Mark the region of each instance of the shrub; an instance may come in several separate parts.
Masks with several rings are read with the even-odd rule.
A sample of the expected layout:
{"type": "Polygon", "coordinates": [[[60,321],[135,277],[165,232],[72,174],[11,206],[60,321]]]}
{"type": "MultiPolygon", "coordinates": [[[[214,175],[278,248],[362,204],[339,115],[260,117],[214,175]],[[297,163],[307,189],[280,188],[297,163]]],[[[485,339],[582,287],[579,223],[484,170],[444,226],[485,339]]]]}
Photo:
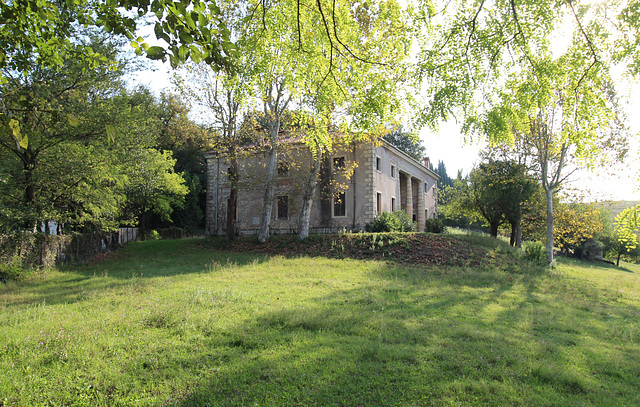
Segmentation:
{"type": "Polygon", "coordinates": [[[604,252],[604,245],[601,241],[594,239],[589,239],[579,247],[576,251],[576,255],[584,259],[584,258],[594,260],[602,260],[604,252]]]}
{"type": "Polygon", "coordinates": [[[538,242],[525,242],[523,245],[523,249],[524,259],[532,263],[542,265],[546,265],[546,248],[542,243],[538,242]]]}
{"type": "Polygon", "coordinates": [[[443,221],[443,220],[435,218],[431,218],[426,220],[425,227],[425,232],[432,233],[444,233],[448,230],[447,229],[443,221]]]}
{"type": "Polygon", "coordinates": [[[16,279],[20,277],[24,272],[21,266],[21,262],[19,258],[13,258],[8,262],[4,264],[0,262],[0,277],[4,277],[6,279],[16,279]]]}
{"type": "Polygon", "coordinates": [[[149,240],[158,240],[162,239],[161,235],[160,234],[157,230],[152,230],[149,234],[147,238],[149,240]]]}
{"type": "Polygon", "coordinates": [[[379,215],[369,224],[365,228],[367,232],[377,233],[390,232],[415,232],[417,228],[415,222],[413,222],[405,212],[400,210],[392,213],[384,212],[379,215]]]}

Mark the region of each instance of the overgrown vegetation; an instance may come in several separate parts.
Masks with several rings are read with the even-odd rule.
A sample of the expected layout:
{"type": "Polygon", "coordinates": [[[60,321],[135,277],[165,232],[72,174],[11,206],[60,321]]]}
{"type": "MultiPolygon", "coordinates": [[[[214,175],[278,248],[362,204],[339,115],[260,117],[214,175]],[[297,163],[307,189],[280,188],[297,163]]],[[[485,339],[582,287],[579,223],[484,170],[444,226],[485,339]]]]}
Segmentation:
{"type": "Polygon", "coordinates": [[[409,217],[403,210],[392,212],[384,212],[376,216],[372,222],[366,225],[367,232],[375,233],[388,232],[415,232],[417,228],[416,223],[412,221],[409,217]]]}
{"type": "MultiPolygon", "coordinates": [[[[518,261],[505,243],[477,235],[457,236],[478,251],[484,266],[424,266],[377,261],[237,253],[210,248],[203,240],[153,241],[134,243],[107,259],[61,271],[49,269],[30,279],[0,285],[0,403],[9,406],[56,405],[185,406],[228,405],[436,405],[447,406],[472,405],[553,405],[638,405],[640,352],[637,316],[640,309],[638,267],[627,265],[622,269],[562,259],[556,271],[545,271],[518,261]]],[[[387,239],[400,239],[400,235],[367,235],[387,239]]]]}

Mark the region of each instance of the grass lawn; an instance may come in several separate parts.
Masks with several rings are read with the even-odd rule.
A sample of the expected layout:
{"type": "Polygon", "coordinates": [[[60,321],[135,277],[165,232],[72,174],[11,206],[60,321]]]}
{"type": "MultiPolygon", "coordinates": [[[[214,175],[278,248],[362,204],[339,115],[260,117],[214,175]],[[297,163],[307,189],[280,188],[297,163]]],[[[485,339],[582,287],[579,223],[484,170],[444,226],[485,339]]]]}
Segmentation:
{"type": "Polygon", "coordinates": [[[407,265],[380,260],[274,255],[224,251],[203,240],[153,241],[134,243],[104,260],[63,270],[48,270],[21,281],[11,281],[0,289],[0,406],[516,406],[639,406],[640,402],[640,266],[625,264],[625,268],[561,259],[557,270],[541,270],[514,258],[506,247],[467,238],[465,246],[482,245],[483,260],[453,265],[407,265]]]}

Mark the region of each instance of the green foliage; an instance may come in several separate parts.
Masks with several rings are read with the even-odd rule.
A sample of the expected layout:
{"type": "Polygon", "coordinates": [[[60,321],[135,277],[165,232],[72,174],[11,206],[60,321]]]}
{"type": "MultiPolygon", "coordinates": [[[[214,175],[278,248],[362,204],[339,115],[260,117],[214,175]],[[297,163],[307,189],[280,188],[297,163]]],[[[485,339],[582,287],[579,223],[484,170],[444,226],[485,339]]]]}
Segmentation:
{"type": "Polygon", "coordinates": [[[534,264],[542,265],[546,265],[546,250],[545,245],[539,242],[535,241],[528,241],[523,243],[523,258],[528,261],[534,264]]]}
{"type": "Polygon", "coordinates": [[[149,213],[155,213],[165,220],[169,220],[175,206],[182,206],[184,202],[184,196],[189,192],[181,175],[174,172],[175,160],[171,156],[170,152],[160,152],[154,149],[140,149],[127,156],[125,173],[129,182],[125,187],[126,201],[126,213],[139,221],[144,232],[146,217],[149,213]]]}
{"type": "Polygon", "coordinates": [[[373,221],[369,224],[366,227],[367,232],[375,233],[394,232],[415,232],[417,228],[416,223],[412,221],[404,211],[400,210],[392,213],[388,212],[384,212],[375,217],[373,221]]]}
{"type": "Polygon", "coordinates": [[[0,262],[0,277],[4,277],[6,279],[17,279],[24,275],[26,271],[22,267],[22,260],[17,256],[10,259],[0,262]]]}
{"type": "Polygon", "coordinates": [[[453,187],[454,183],[454,179],[449,176],[447,172],[446,167],[443,161],[438,161],[438,164],[434,171],[440,177],[438,180],[438,204],[443,204],[447,202],[443,199],[445,195],[442,192],[448,187],[453,187]]]}
{"type": "Polygon", "coordinates": [[[447,228],[444,223],[442,219],[436,218],[430,218],[425,221],[425,232],[430,233],[445,233],[447,232],[447,228]]]}
{"type": "Polygon", "coordinates": [[[625,209],[616,217],[615,222],[616,222],[615,231],[617,239],[621,242],[628,251],[630,251],[638,247],[638,233],[640,229],[640,205],[625,209]]]}
{"type": "MultiPolygon", "coordinates": [[[[549,0],[535,1],[476,2],[469,0],[447,2],[431,31],[423,39],[418,71],[430,97],[422,111],[422,121],[435,127],[440,119],[463,118],[463,131],[469,136],[488,137],[492,142],[520,145],[527,154],[522,157],[531,168],[536,168],[536,176],[545,191],[549,212],[552,213],[553,196],[566,179],[568,163],[591,167],[613,159],[621,160],[626,153],[628,134],[610,70],[616,63],[615,53],[621,49],[638,57],[632,46],[638,42],[633,36],[638,30],[637,6],[628,6],[626,2],[591,2],[587,4],[549,0]],[[560,50],[553,42],[561,35],[568,40],[560,50]]],[[[553,260],[553,221],[549,219],[547,235],[547,247],[549,262],[553,260]]],[[[422,13],[424,21],[434,21],[425,9],[422,13]]]]}
{"type": "MultiPolygon", "coordinates": [[[[100,27],[112,36],[126,37],[137,55],[145,55],[151,59],[169,60],[174,67],[187,60],[204,61],[218,68],[231,69],[232,61],[236,54],[236,47],[230,39],[230,33],[220,10],[214,3],[195,0],[187,0],[177,3],[166,0],[147,1],[137,0],[120,0],[108,2],[94,2],[86,0],[75,0],[62,3],[48,0],[42,0],[35,3],[22,0],[0,3],[0,70],[21,71],[33,63],[54,69],[64,65],[64,61],[70,58],[89,61],[101,59],[101,54],[91,47],[75,42],[75,34],[79,26],[100,27]],[[163,40],[165,45],[150,46],[137,33],[138,27],[149,23],[153,24],[156,38],[163,40]]],[[[0,79],[6,78],[0,74],[0,79]]]]}
{"type": "Polygon", "coordinates": [[[426,150],[417,134],[405,131],[401,124],[382,138],[387,141],[397,148],[416,160],[422,162],[426,150]]]}
{"type": "Polygon", "coordinates": [[[526,174],[524,166],[511,161],[488,160],[483,162],[473,169],[465,181],[456,181],[453,188],[446,192],[452,196],[451,200],[447,205],[447,211],[456,212],[471,219],[483,219],[490,227],[491,236],[497,236],[499,226],[506,222],[515,222],[522,217],[526,201],[530,199],[535,189],[535,182],[526,174]]]}

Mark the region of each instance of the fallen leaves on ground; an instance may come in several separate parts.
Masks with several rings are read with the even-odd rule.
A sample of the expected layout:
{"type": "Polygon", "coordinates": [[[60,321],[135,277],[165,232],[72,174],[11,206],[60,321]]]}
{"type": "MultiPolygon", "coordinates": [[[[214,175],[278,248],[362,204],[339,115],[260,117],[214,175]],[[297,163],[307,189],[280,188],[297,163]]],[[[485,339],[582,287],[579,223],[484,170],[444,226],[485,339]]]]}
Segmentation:
{"type": "Polygon", "coordinates": [[[347,258],[367,260],[387,260],[406,264],[470,266],[481,264],[488,252],[486,248],[472,245],[465,241],[449,235],[442,235],[418,233],[403,234],[399,233],[387,234],[359,234],[319,235],[311,236],[303,241],[298,241],[292,236],[272,236],[266,243],[259,243],[255,237],[238,237],[233,242],[217,241],[212,245],[217,249],[241,253],[252,253],[268,255],[297,256],[323,256],[337,258],[347,258]]]}

